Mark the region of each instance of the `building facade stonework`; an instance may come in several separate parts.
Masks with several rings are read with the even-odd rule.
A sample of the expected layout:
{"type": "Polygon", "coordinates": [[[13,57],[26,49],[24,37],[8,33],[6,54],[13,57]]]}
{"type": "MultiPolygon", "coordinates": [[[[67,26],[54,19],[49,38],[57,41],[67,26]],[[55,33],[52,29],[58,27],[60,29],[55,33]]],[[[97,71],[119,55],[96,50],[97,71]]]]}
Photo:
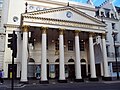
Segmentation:
{"type": "MultiPolygon", "coordinates": [[[[11,71],[12,73],[11,67],[12,59],[11,55],[12,51],[7,47],[8,41],[8,34],[12,33],[13,30],[15,30],[17,35],[17,57],[15,58],[14,73],[16,78],[20,78],[20,82],[28,82],[28,78],[35,78],[40,80],[40,83],[44,83],[48,82],[50,78],[57,78],[61,82],[65,82],[69,79],[73,78],[76,81],[82,81],[87,78],[92,81],[97,81],[99,77],[103,77],[103,80],[111,80],[111,77],[115,76],[114,62],[115,62],[114,56],[114,52],[112,36],[110,36],[112,32],[118,33],[117,34],[116,48],[119,53],[120,37],[120,30],[119,32],[120,24],[119,15],[117,9],[108,1],[106,1],[105,5],[98,7],[93,6],[92,1],[88,0],[88,4],[83,4],[72,2],[62,2],[54,0],[22,0],[18,1],[14,0],[3,0],[6,5],[3,9],[3,13],[2,24],[6,32],[5,43],[5,50],[3,64],[3,68],[5,72],[5,78],[11,78],[11,71]],[[106,8],[109,8],[109,17],[106,16],[108,12],[106,8]],[[15,6],[19,8],[14,9],[15,6]],[[110,53],[111,57],[108,56],[110,53]],[[111,25],[113,25],[111,29],[111,25]],[[114,26],[115,23],[115,29],[114,26]]],[[[119,54],[118,55],[118,61],[120,61],[119,58],[119,54]]]]}

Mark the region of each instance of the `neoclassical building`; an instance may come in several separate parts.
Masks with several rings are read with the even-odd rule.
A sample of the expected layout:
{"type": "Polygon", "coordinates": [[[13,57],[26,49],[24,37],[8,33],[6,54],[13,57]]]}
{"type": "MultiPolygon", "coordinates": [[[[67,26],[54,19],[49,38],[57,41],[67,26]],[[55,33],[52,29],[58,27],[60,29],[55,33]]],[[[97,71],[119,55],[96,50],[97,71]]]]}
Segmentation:
{"type": "Polygon", "coordinates": [[[3,9],[3,14],[2,23],[6,32],[5,49],[3,65],[3,68],[5,72],[5,78],[11,78],[12,66],[11,67],[12,59],[11,55],[12,51],[7,47],[8,41],[8,34],[13,32],[12,31],[16,31],[17,37],[17,58],[15,58],[14,73],[15,77],[20,79],[21,82],[28,82],[28,78],[35,78],[40,80],[40,83],[44,83],[48,82],[50,78],[57,79],[61,82],[65,82],[69,79],[75,79],[76,82],[83,81],[84,78],[88,78],[92,81],[97,81],[99,76],[104,80],[111,80],[110,70],[108,65],[108,61],[106,45],[106,36],[108,31],[106,30],[107,24],[102,21],[103,20],[96,16],[97,11],[95,7],[90,0],[88,0],[87,4],[83,4],[70,1],[69,4],[67,1],[63,2],[55,0],[19,0],[21,1],[13,0],[4,0],[5,7],[3,9]],[[14,7],[20,7],[15,9],[14,7]]]}

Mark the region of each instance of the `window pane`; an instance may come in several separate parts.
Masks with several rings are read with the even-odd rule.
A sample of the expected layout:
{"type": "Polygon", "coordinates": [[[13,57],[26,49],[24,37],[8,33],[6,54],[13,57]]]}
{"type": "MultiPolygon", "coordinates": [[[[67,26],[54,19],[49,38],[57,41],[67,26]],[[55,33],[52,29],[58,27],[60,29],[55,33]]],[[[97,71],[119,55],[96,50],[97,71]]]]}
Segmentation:
{"type": "Polygon", "coordinates": [[[112,29],[115,29],[115,23],[112,23],[112,29]]]}
{"type": "Polygon", "coordinates": [[[80,51],[84,51],[84,41],[82,39],[80,42],[80,51]]]}
{"type": "Polygon", "coordinates": [[[68,49],[69,51],[73,51],[73,40],[68,40],[68,49]]]}
{"type": "Polygon", "coordinates": [[[56,40],[55,43],[55,50],[59,50],[59,40],[56,40]]]}

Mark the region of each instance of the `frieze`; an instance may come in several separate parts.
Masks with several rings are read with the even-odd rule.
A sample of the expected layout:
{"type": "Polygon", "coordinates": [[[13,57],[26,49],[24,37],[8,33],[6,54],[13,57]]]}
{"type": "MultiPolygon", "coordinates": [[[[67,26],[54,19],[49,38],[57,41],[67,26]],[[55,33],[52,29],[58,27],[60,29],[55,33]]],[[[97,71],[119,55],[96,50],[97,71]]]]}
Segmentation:
{"type": "Polygon", "coordinates": [[[47,24],[59,25],[73,27],[77,27],[84,28],[95,29],[104,30],[104,26],[102,29],[100,25],[89,24],[87,23],[76,22],[64,20],[60,20],[48,18],[35,17],[25,16],[26,20],[24,21],[28,21],[31,22],[32,21],[33,22],[37,20],[37,23],[39,20],[40,23],[47,24]],[[30,20],[27,20],[28,19],[30,20]]]}

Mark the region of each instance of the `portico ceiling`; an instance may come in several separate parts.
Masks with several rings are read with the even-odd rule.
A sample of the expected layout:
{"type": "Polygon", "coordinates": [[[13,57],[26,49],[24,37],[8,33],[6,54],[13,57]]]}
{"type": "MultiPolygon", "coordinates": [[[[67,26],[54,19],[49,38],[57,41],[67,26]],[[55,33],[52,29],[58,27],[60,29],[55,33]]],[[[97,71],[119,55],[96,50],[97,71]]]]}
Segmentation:
{"type": "Polygon", "coordinates": [[[105,33],[105,29],[106,25],[99,20],[94,17],[91,16],[81,11],[76,9],[76,8],[69,6],[65,7],[62,7],[50,9],[45,10],[41,10],[32,12],[24,13],[22,14],[23,22],[22,20],[22,25],[27,25],[39,27],[43,27],[58,28],[62,28],[70,30],[77,30],[89,32],[104,33],[105,33]]]}

